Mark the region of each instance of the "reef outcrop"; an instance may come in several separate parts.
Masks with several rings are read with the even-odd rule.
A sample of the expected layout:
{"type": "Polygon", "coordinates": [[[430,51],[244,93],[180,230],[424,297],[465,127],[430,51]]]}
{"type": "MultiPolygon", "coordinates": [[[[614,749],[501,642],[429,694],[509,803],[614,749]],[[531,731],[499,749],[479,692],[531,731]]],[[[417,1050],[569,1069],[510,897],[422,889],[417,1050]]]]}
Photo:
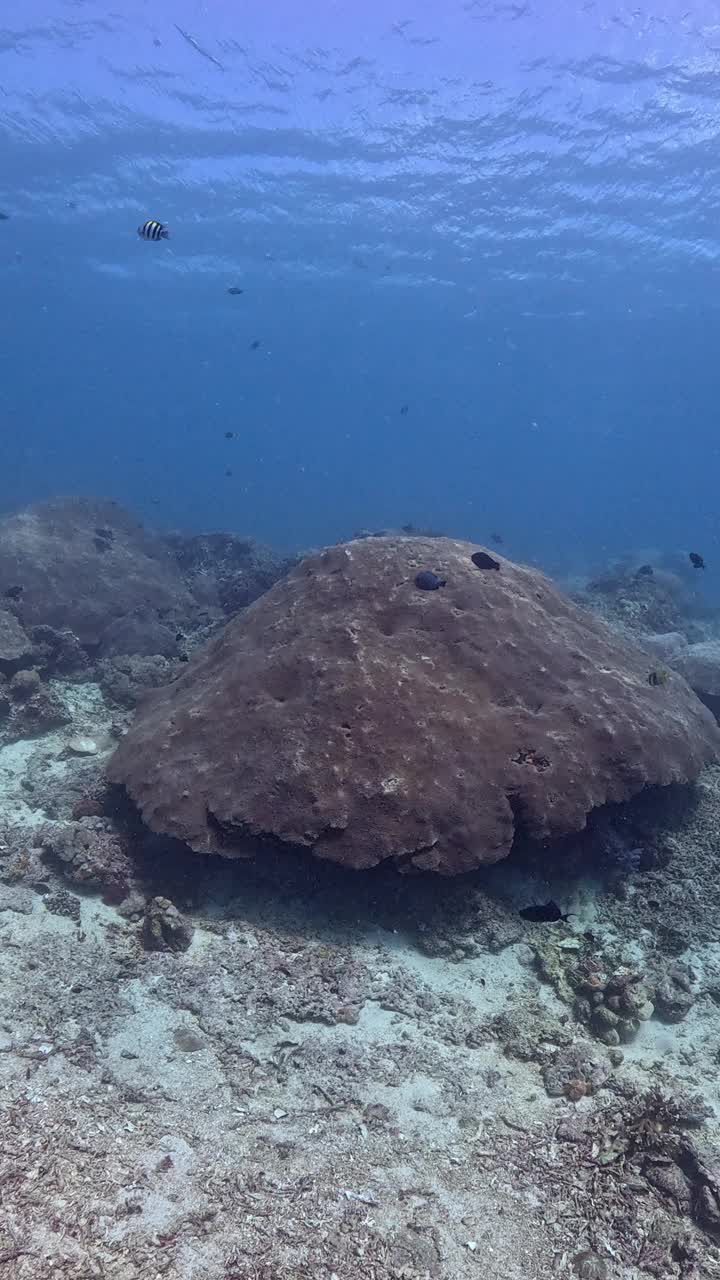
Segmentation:
{"type": "Polygon", "coordinates": [[[92,499],[68,498],[45,502],[0,519],[0,595],[6,615],[0,628],[0,639],[6,651],[9,643],[13,654],[21,644],[22,633],[31,634],[34,627],[72,634],[92,657],[126,653],[176,655],[182,648],[175,635],[181,622],[184,627],[197,621],[202,608],[188,591],[172,552],[115,503],[92,499]],[[15,630],[11,632],[8,612],[15,618],[15,630]]]}
{"type": "Polygon", "coordinates": [[[392,537],[355,541],[329,549],[304,561],[199,650],[176,681],[151,695],[109,764],[110,781],[124,785],[152,831],[178,838],[197,851],[239,856],[272,840],[359,869],[392,859],[401,869],[428,869],[452,876],[505,857],[518,834],[540,841],[579,831],[594,807],[627,800],[648,785],[689,781],[720,755],[720,729],[679,674],[652,681],[653,659],[561,594],[541,573],[457,540],[392,537]],[[418,590],[415,578],[427,569],[447,584],[436,590],[418,590]]]}
{"type": "Polygon", "coordinates": [[[297,562],[297,557],[286,557],[253,539],[230,533],[217,532],[195,535],[171,534],[163,539],[172,552],[189,591],[200,602],[220,610],[229,618],[253,602],[266,591],[297,562]]]}
{"type": "Polygon", "coordinates": [[[716,717],[720,720],[720,640],[713,639],[691,645],[674,657],[672,663],[673,667],[688,683],[704,703],[712,710],[716,717]]]}

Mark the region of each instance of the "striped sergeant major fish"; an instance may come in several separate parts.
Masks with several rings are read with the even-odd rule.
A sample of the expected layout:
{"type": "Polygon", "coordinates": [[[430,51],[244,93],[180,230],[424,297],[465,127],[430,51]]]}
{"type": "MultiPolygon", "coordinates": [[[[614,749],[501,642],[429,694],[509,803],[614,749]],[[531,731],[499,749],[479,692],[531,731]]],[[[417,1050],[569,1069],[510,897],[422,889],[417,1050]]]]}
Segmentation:
{"type": "Polygon", "coordinates": [[[148,219],[142,225],[138,227],[138,235],[145,240],[156,241],[169,238],[169,232],[165,224],[153,219],[148,219]]]}

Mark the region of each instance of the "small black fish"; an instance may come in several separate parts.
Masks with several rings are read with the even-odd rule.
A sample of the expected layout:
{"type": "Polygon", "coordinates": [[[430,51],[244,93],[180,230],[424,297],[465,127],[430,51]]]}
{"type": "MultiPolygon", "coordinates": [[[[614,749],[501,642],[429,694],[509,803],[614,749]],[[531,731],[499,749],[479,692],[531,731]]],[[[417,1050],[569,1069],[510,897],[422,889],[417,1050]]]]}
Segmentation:
{"type": "Polygon", "coordinates": [[[232,439],[236,438],[237,433],[231,431],[227,431],[223,434],[225,439],[232,439]]]}
{"type": "Polygon", "coordinates": [[[638,568],[636,575],[638,577],[649,577],[654,576],[654,571],[653,567],[649,564],[643,564],[638,568]]]}
{"type": "Polygon", "coordinates": [[[406,403],[401,406],[400,411],[401,416],[406,416],[409,411],[409,405],[406,403]]]}
{"type": "Polygon", "coordinates": [[[22,596],[24,589],[21,585],[12,585],[4,593],[5,597],[13,600],[17,600],[22,596]]]}
{"type": "Polygon", "coordinates": [[[169,238],[169,232],[165,224],[153,219],[148,219],[142,225],[137,228],[138,235],[145,240],[150,241],[156,241],[169,238]]]}
{"type": "Polygon", "coordinates": [[[226,477],[232,477],[233,473],[232,469],[227,468],[224,473],[226,477]]]}
{"type": "Polygon", "coordinates": [[[426,570],[418,573],[415,578],[415,584],[420,590],[429,591],[433,591],[446,586],[446,580],[438,577],[435,573],[426,570]]]}
{"type": "Polygon", "coordinates": [[[699,569],[705,569],[705,562],[703,556],[695,552],[689,552],[689,558],[694,568],[699,569]]]}
{"type": "Polygon", "coordinates": [[[257,350],[260,346],[260,340],[255,339],[250,345],[249,350],[257,350]]]}
{"type": "Polygon", "coordinates": [[[491,541],[496,545],[503,545],[504,540],[502,536],[498,533],[492,533],[491,536],[491,541]]]}
{"type": "Polygon", "coordinates": [[[551,900],[543,904],[532,904],[527,907],[520,909],[519,914],[525,919],[532,922],[541,923],[553,923],[568,920],[568,914],[563,913],[558,905],[551,900]]]}
{"type": "Polygon", "coordinates": [[[472,562],[478,569],[489,570],[500,570],[500,563],[485,552],[476,552],[471,557],[472,562]]]}
{"type": "Polygon", "coordinates": [[[2,212],[0,212],[0,221],[10,220],[9,219],[10,215],[6,213],[2,212]]]}
{"type": "Polygon", "coordinates": [[[232,296],[239,296],[244,293],[244,289],[235,286],[227,287],[227,293],[232,296]]]}

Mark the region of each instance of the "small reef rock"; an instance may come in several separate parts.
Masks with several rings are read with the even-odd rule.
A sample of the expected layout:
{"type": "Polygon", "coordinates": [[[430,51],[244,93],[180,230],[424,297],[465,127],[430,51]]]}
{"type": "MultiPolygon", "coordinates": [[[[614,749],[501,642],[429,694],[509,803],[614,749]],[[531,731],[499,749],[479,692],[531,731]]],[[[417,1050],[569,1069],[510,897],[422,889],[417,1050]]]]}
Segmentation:
{"type": "Polygon", "coordinates": [[[690,685],[699,697],[720,720],[720,640],[716,639],[690,645],[672,658],[672,666],[690,685]]]}
{"type": "Polygon", "coordinates": [[[57,693],[42,682],[39,674],[34,668],[18,670],[10,680],[0,674],[0,742],[8,742],[34,738],[69,723],[72,717],[57,693]]]}
{"type": "Polygon", "coordinates": [[[127,653],[175,656],[182,650],[176,636],[179,623],[185,626],[198,621],[202,608],[187,589],[174,557],[161,540],[150,534],[116,503],[90,499],[71,498],[45,502],[0,519],[0,597],[5,615],[11,614],[15,625],[0,621],[0,649],[9,647],[11,662],[24,643],[23,632],[37,643],[63,649],[66,661],[73,640],[58,641],[57,633],[70,632],[78,646],[93,658],[127,653]],[[41,629],[34,638],[32,628],[41,629]]]}
{"type": "Polygon", "coordinates": [[[118,903],[127,895],[132,878],[133,864],[122,836],[103,819],[84,818],[72,825],[48,824],[42,833],[41,843],[45,853],[54,857],[63,868],[65,878],[73,884],[102,892],[106,902],[118,903]]]}
{"type": "Polygon", "coordinates": [[[147,903],[143,923],[142,933],[144,949],[151,951],[186,951],[191,945],[193,934],[192,927],[169,900],[163,897],[155,897],[147,903]]]}
{"type": "Polygon", "coordinates": [[[297,562],[297,558],[287,558],[255,540],[228,533],[211,533],[192,536],[176,534],[166,536],[164,540],[172,552],[189,591],[199,601],[211,607],[221,609],[225,617],[230,617],[253,602],[283,576],[297,562]]]}
{"type": "Polygon", "coordinates": [[[17,670],[29,659],[32,652],[32,643],[14,615],[6,610],[0,610],[0,671],[8,674],[17,670]]]}
{"type": "Polygon", "coordinates": [[[350,542],[308,558],[194,655],[177,681],[151,695],[109,763],[108,778],[125,786],[151,831],[180,839],[196,851],[239,856],[269,839],[359,869],[393,859],[399,867],[458,874],[507,856],[517,834],[539,841],[581,830],[594,807],[629,799],[648,785],[688,781],[720,756],[720,732],[712,716],[677,674],[656,687],[648,680],[653,659],[566,598],[540,573],[496,556],[492,571],[476,567],[492,558],[468,543],[447,539],[395,537],[350,542]],[[417,590],[415,576],[429,568],[448,583],[434,593],[417,590]]]}

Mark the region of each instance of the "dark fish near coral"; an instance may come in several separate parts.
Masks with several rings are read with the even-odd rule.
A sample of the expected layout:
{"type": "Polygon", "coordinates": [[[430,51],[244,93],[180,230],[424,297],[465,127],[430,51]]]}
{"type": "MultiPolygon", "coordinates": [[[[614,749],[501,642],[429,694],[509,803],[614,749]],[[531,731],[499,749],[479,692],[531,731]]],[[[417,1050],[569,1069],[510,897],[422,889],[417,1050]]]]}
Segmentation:
{"type": "Polygon", "coordinates": [[[519,914],[525,919],[532,922],[541,923],[553,923],[568,920],[568,914],[564,914],[559,907],[554,901],[551,900],[543,904],[532,904],[527,907],[520,909],[519,914]]]}
{"type": "Polygon", "coordinates": [[[705,569],[705,565],[704,558],[699,554],[695,552],[690,552],[689,557],[690,561],[694,568],[699,569],[705,569]]]}
{"type": "Polygon", "coordinates": [[[429,591],[433,591],[445,586],[447,581],[438,577],[435,573],[426,570],[418,573],[415,579],[415,584],[420,590],[429,591]]]}
{"type": "Polygon", "coordinates": [[[238,296],[243,295],[244,291],[241,287],[232,286],[227,288],[227,293],[232,296],[238,296]]]}
{"type": "Polygon", "coordinates": [[[500,563],[487,553],[483,552],[477,552],[472,555],[471,559],[476,568],[484,570],[500,570],[500,563]]]}
{"type": "Polygon", "coordinates": [[[491,536],[491,541],[496,545],[502,545],[504,541],[503,537],[498,533],[492,533],[491,536]]]}
{"type": "Polygon", "coordinates": [[[637,569],[636,577],[649,577],[654,576],[654,570],[652,566],[648,564],[643,564],[637,569]]]}
{"type": "Polygon", "coordinates": [[[156,241],[169,238],[169,232],[165,224],[153,219],[147,219],[137,230],[139,236],[143,239],[149,241],[156,241]]]}
{"type": "Polygon", "coordinates": [[[660,687],[666,685],[670,679],[670,675],[668,671],[664,669],[657,669],[650,672],[648,678],[648,682],[651,687],[660,687]]]}
{"type": "Polygon", "coordinates": [[[12,600],[17,600],[22,596],[24,589],[21,585],[11,585],[4,593],[5,597],[12,600]]]}

